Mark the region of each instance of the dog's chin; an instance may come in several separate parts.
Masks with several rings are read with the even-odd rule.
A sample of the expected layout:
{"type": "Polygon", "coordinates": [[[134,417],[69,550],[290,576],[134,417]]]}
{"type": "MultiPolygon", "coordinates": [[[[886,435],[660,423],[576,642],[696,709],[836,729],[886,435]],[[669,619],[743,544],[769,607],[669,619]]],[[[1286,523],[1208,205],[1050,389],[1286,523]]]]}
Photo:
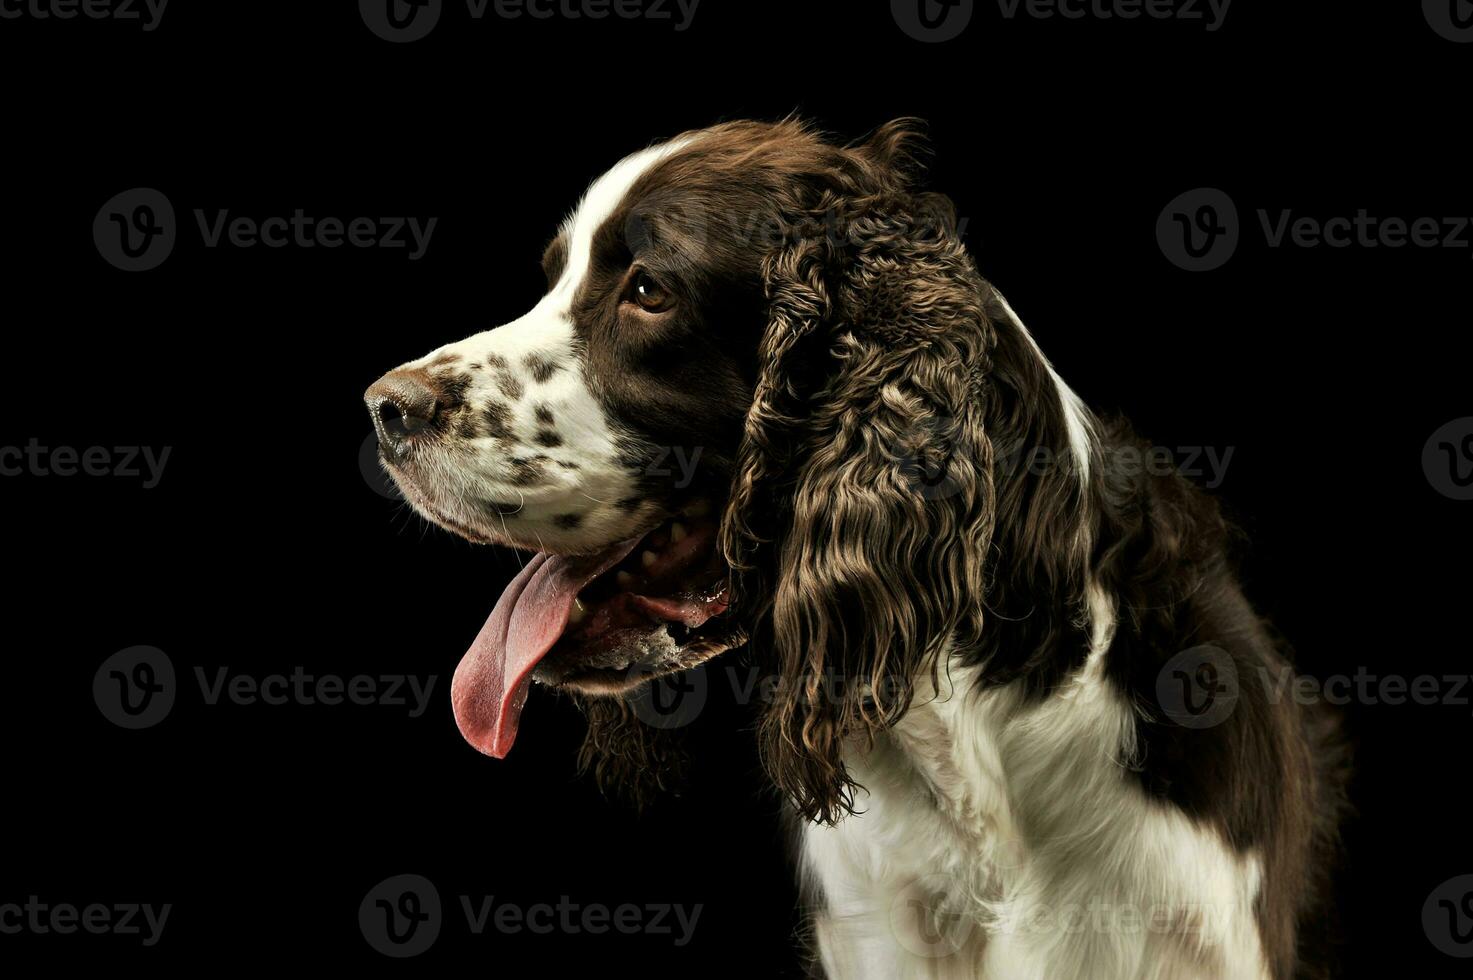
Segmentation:
{"type": "Polygon", "coordinates": [[[477,544],[499,544],[515,547],[525,547],[509,540],[506,535],[464,520],[451,517],[403,466],[388,464],[380,454],[380,461],[407,503],[426,520],[456,536],[477,544]]]}
{"type": "Polygon", "coordinates": [[[538,683],[590,696],[609,697],[627,696],[652,681],[695,668],[746,642],[745,632],[724,614],[681,642],[659,627],[623,638],[624,642],[590,658],[576,650],[555,649],[535,670],[533,676],[538,683]]]}

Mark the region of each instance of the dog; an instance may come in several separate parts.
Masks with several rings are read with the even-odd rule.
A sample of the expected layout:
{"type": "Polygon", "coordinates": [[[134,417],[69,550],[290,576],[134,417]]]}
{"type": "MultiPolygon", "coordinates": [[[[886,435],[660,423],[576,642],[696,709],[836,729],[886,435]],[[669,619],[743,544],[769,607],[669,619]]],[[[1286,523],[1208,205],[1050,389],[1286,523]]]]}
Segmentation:
{"type": "Polygon", "coordinates": [[[921,189],[922,124],[898,119],[858,143],[836,144],[799,120],[723,123],[636,151],[595,181],[542,255],[547,294],[522,318],[438,349],[385,375],[365,393],[385,468],[419,514],[463,539],[535,552],[499,600],[453,677],[452,704],[461,733],[484,754],[506,756],[533,682],[576,694],[591,723],[581,761],[603,783],[641,797],[678,767],[678,754],[631,714],[630,699],[652,682],[742,646],[773,682],[756,727],[764,768],[795,816],[814,968],[831,978],[1276,978],[1321,975],[1330,943],[1330,884],[1349,762],[1336,718],[1277,695],[1271,679],[1292,668],[1286,648],[1243,598],[1229,555],[1234,535],[1215,502],[1173,469],[1127,464],[1151,452],[1125,423],[1096,417],[1060,378],[1010,305],[975,269],[948,198],[921,189]]]}

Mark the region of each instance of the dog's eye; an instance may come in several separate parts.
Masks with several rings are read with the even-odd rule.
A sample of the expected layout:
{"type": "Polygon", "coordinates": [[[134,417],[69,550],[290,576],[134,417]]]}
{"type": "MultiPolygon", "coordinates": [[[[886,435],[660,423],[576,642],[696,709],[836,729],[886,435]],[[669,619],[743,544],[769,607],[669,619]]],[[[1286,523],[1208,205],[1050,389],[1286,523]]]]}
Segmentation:
{"type": "Polygon", "coordinates": [[[670,307],[672,299],[671,294],[650,275],[645,272],[638,272],[632,282],[632,296],[640,307],[649,312],[662,312],[670,307]]]}

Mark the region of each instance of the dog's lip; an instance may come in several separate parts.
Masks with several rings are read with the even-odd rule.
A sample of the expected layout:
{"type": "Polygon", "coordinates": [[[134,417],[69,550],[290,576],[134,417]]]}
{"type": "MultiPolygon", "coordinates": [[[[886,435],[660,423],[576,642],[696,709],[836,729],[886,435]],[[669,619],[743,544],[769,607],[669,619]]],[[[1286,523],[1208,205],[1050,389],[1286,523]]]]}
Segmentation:
{"type": "Polygon", "coordinates": [[[566,687],[594,694],[621,694],[655,677],[692,667],[746,641],[726,615],[729,571],[717,547],[719,508],[708,499],[699,497],[667,512],[668,516],[640,532],[637,545],[623,561],[588,584],[578,595],[584,615],[572,620],[534,672],[534,679],[545,686],[566,687]],[[614,603],[622,605],[624,622],[604,636],[605,644],[589,650],[581,627],[590,611],[614,603]],[[669,568],[661,568],[658,562],[684,546],[697,563],[695,572],[676,555],[669,568]],[[646,567],[646,550],[657,552],[656,564],[646,567]],[[683,526],[687,539],[674,541],[683,526]]]}
{"type": "Polygon", "coordinates": [[[729,573],[716,548],[717,524],[707,518],[689,518],[662,523],[644,534],[629,554],[583,586],[559,641],[548,655],[563,665],[559,673],[581,673],[585,665],[623,669],[654,663],[661,648],[680,647],[697,629],[726,611],[729,573]]]}
{"type": "Polygon", "coordinates": [[[458,520],[449,517],[422,491],[412,481],[396,479],[395,482],[409,503],[420,513],[446,530],[469,541],[479,544],[494,544],[498,543],[494,538],[458,520]]]}
{"type": "MultiPolygon", "coordinates": [[[[458,519],[448,516],[418,485],[408,474],[405,467],[389,461],[387,466],[396,485],[409,503],[424,517],[448,531],[475,544],[496,545],[534,554],[548,550],[534,543],[518,541],[505,531],[473,527],[458,519]]],[[[502,519],[514,516],[523,506],[492,501],[488,503],[502,519]]],[[[563,557],[579,557],[595,553],[600,549],[590,549],[583,555],[568,554],[563,557]]]]}
{"type": "Polygon", "coordinates": [[[638,542],[632,539],[612,546],[600,555],[577,560],[542,553],[534,557],[504,589],[493,610],[456,669],[450,686],[456,723],[469,743],[483,753],[503,759],[515,741],[533,670],[561,636],[577,592],[627,554],[638,542]]]}
{"type": "Polygon", "coordinates": [[[645,684],[665,676],[696,668],[722,654],[747,642],[747,634],[741,626],[724,613],[713,618],[692,638],[679,648],[678,655],[666,659],[633,663],[622,669],[592,667],[574,668],[563,674],[553,673],[546,661],[537,669],[542,673],[533,675],[541,685],[560,687],[598,696],[624,696],[645,684]]]}
{"type": "Polygon", "coordinates": [[[502,759],[514,744],[532,680],[584,674],[589,667],[624,667],[655,653],[653,665],[662,670],[679,660],[680,645],[659,616],[672,612],[686,628],[696,629],[726,610],[726,568],[716,555],[717,524],[706,519],[687,530],[679,521],[661,525],[639,538],[628,538],[587,557],[539,552],[508,585],[455,671],[450,690],[457,724],[469,743],[483,753],[502,759]],[[602,606],[593,617],[575,616],[585,598],[602,606]],[[652,592],[656,598],[636,603],[635,585],[641,593],[652,592]],[[617,567],[633,554],[633,566],[617,567]],[[560,647],[561,655],[547,662],[560,647]]]}

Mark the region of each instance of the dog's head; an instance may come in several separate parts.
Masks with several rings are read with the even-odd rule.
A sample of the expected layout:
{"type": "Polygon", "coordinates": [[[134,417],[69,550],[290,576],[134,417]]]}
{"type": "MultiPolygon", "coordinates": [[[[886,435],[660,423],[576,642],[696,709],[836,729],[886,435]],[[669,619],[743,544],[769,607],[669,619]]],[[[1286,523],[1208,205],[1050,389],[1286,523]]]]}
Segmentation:
{"type": "Polygon", "coordinates": [[[948,644],[970,649],[981,635],[982,567],[994,526],[992,450],[982,419],[990,411],[1012,411],[987,387],[1001,303],[980,278],[958,239],[951,202],[914,189],[913,126],[891,122],[863,144],[837,147],[792,121],[774,124],[732,123],[687,134],[627,158],[594,183],[542,256],[549,287],[544,299],[518,320],[446,346],[389,373],[366,392],[386,467],[413,506],[431,521],[463,537],[537,552],[506,591],[457,672],[452,693],[458,722],[470,742],[493,756],[507,753],[532,679],[588,695],[619,695],[663,673],[687,669],[746,641],[778,681],[760,727],[768,769],[806,815],[831,820],[851,802],[852,785],[840,759],[844,744],[890,723],[909,703],[912,679],[948,644]]]}

